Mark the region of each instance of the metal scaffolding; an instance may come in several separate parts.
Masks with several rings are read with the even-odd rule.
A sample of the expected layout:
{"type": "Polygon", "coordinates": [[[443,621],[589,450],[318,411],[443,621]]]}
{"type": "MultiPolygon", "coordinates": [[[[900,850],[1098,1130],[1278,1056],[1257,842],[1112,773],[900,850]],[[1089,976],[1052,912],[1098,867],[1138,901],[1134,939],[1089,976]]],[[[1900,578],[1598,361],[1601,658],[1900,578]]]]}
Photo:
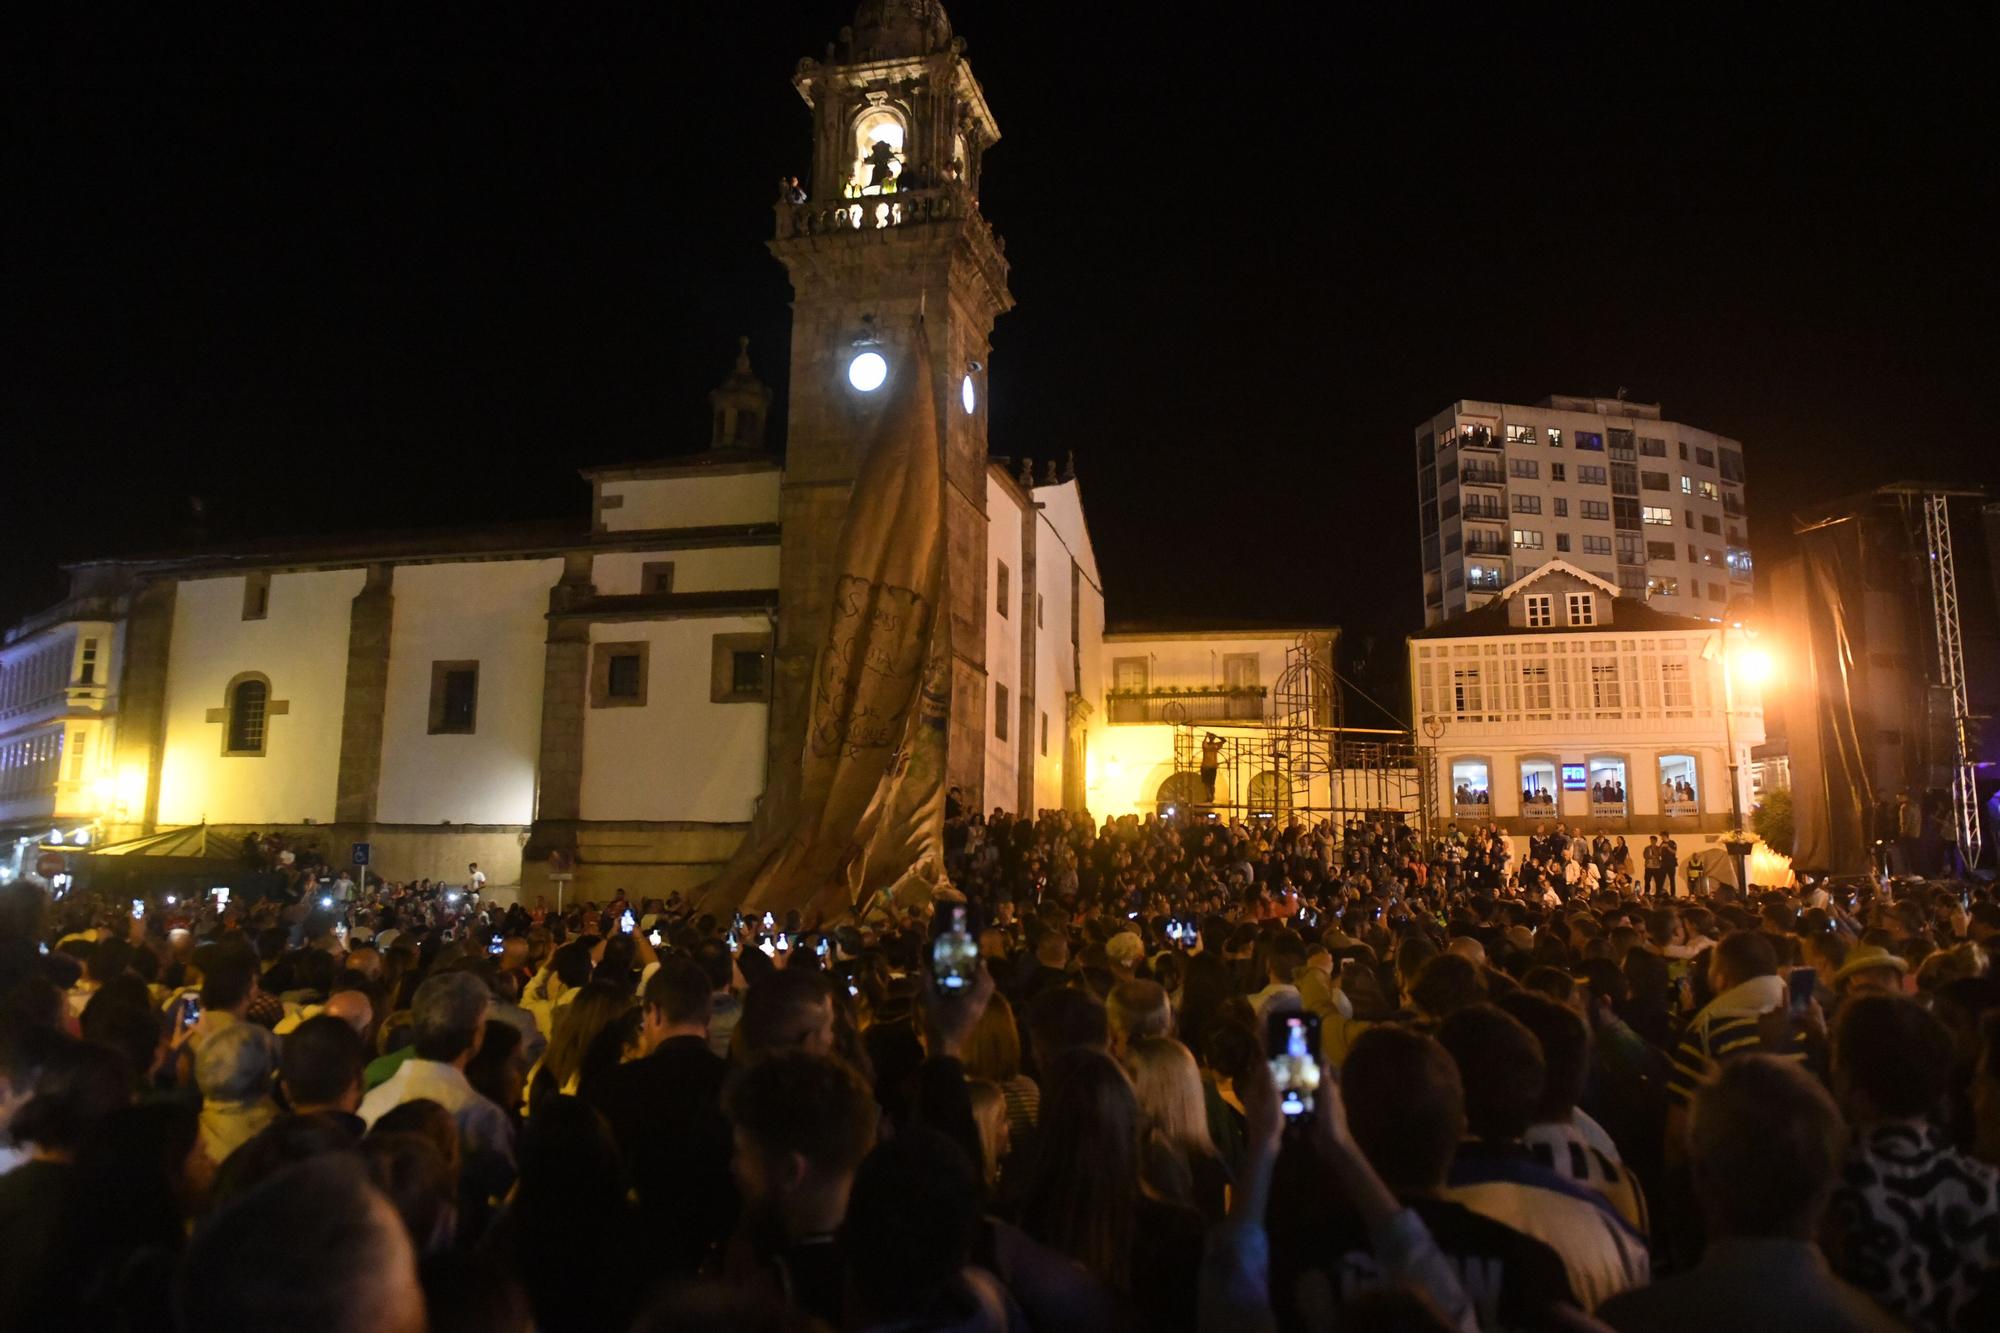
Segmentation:
{"type": "Polygon", "coordinates": [[[1194,723],[1177,703],[1168,705],[1167,718],[1174,726],[1174,773],[1161,804],[1227,819],[1329,820],[1335,823],[1388,815],[1414,817],[1427,837],[1431,804],[1426,800],[1427,756],[1406,730],[1355,728],[1340,726],[1340,700],[1327,645],[1302,639],[1287,650],[1285,665],[1271,694],[1268,717],[1256,723],[1194,723]],[[1205,755],[1212,750],[1216,773],[1212,786],[1203,777],[1205,755]]]}
{"type": "Polygon", "coordinates": [[[1946,692],[1951,715],[1951,792],[1954,838],[1967,869],[1979,863],[1982,841],[1974,762],[1971,720],[1964,665],[1962,637],[1949,514],[1949,496],[1934,490],[1923,495],[1923,524],[1933,622],[1933,637],[1939,686],[1946,692]]]}

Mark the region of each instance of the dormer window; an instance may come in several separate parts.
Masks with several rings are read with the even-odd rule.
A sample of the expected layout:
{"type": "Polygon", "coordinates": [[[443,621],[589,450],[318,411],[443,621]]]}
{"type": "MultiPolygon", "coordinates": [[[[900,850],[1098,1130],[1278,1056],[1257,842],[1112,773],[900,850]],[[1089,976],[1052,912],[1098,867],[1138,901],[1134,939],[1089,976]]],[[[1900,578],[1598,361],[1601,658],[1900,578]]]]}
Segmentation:
{"type": "Polygon", "coordinates": [[[1526,624],[1530,628],[1553,628],[1553,596],[1549,594],[1531,594],[1525,597],[1526,624]]]}
{"type": "Polygon", "coordinates": [[[1583,627],[1595,625],[1595,599],[1594,594],[1587,592],[1567,594],[1568,625],[1572,627],[1583,627]]]}
{"type": "Polygon", "coordinates": [[[886,107],[876,106],[862,113],[855,123],[854,161],[845,192],[849,198],[897,192],[904,165],[906,133],[902,116],[886,107]]]}

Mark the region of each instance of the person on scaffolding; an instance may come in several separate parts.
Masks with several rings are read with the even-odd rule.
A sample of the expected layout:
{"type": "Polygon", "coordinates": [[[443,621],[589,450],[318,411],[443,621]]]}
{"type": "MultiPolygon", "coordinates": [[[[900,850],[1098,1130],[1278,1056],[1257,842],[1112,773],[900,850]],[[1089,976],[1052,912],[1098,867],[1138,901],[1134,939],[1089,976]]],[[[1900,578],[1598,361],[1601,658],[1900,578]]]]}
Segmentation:
{"type": "Polygon", "coordinates": [[[1213,733],[1205,733],[1201,749],[1200,778],[1203,786],[1205,803],[1211,805],[1215,802],[1217,774],[1220,754],[1224,745],[1223,739],[1213,733]]]}

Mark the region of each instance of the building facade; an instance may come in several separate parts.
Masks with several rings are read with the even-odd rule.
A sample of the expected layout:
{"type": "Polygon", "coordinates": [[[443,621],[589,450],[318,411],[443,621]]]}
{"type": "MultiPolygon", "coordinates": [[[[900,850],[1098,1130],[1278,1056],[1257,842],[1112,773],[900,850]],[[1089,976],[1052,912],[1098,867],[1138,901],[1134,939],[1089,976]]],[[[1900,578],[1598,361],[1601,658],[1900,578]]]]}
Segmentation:
{"type": "Polygon", "coordinates": [[[1426,625],[1484,606],[1508,585],[1547,561],[1563,560],[1673,614],[1720,620],[1729,601],[1749,594],[1753,584],[1742,445],[1711,432],[1664,419],[1660,406],[1588,397],[1552,396],[1533,406],[1461,400],[1414,428],[1426,625]]]}
{"type": "MultiPolygon", "coordinates": [[[[982,157],[999,132],[936,0],[866,0],[825,60],[802,62],[794,84],[813,114],[815,155],[809,188],[779,200],[772,249],[794,285],[788,429],[782,461],[766,442],[771,393],[752,372],[747,348],[712,397],[708,448],[584,470],[590,509],[572,519],[413,535],[213,544],[152,559],[92,561],[71,568],[72,597],[11,631],[0,654],[0,816],[11,874],[34,870],[40,846],[126,846],[161,831],[200,826],[226,837],[271,833],[310,839],[332,854],[366,841],[379,874],[456,880],[477,860],[493,884],[539,894],[661,893],[707,881],[735,852],[760,807],[796,779],[815,659],[826,634],[837,546],[866,443],[900,378],[929,365],[944,462],[944,526],[953,668],[946,773],[970,809],[1151,810],[1175,746],[1171,728],[1130,728],[1106,656],[1104,593],[1074,473],[989,456],[985,376],[993,321],[1010,306],[1005,258],[977,206],[982,157]],[[1133,784],[1101,780],[1129,763],[1133,784]]],[[[1208,683],[1252,684],[1277,667],[1277,641],[1247,647],[1225,632],[1209,652],[1194,634],[1174,641],[1189,661],[1253,659],[1208,683]]]]}
{"type": "Polygon", "coordinates": [[[1430,750],[1435,817],[1447,822],[1497,824],[1517,834],[1560,821],[1572,828],[1629,835],[1672,834],[1683,849],[1716,844],[1732,827],[1732,747],[1741,811],[1750,810],[1750,750],[1764,740],[1761,695],[1739,679],[1725,683],[1725,663],[1741,631],[1703,619],[1664,613],[1647,600],[1622,596],[1612,582],[1557,559],[1514,579],[1488,603],[1430,626],[1410,639],[1409,665],[1420,740],[1430,750]]]}

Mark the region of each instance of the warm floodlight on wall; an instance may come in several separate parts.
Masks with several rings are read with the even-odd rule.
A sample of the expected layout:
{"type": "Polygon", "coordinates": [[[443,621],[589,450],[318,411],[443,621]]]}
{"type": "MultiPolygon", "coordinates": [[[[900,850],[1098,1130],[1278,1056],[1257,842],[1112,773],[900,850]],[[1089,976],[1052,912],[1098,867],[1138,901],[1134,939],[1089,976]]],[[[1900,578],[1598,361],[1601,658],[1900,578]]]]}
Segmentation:
{"type": "Polygon", "coordinates": [[[976,411],[977,401],[975,385],[972,375],[968,372],[961,381],[960,396],[964,412],[968,415],[972,415],[976,411]]]}

